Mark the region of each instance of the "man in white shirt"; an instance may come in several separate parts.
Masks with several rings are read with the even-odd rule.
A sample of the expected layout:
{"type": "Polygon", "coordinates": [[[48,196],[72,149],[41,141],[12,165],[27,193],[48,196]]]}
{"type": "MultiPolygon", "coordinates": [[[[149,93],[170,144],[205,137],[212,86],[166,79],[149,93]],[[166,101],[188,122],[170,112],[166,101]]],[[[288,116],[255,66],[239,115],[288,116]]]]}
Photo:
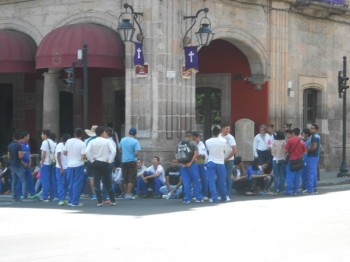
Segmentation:
{"type": "Polygon", "coordinates": [[[75,137],[67,140],[65,147],[64,153],[67,157],[67,164],[68,184],[69,184],[68,188],[69,194],[68,205],[73,206],[84,206],[80,201],[80,196],[83,185],[84,179],[84,166],[85,152],[86,146],[84,142],[82,141],[83,131],[81,128],[76,128],[74,134],[75,137]]]}
{"type": "Polygon", "coordinates": [[[265,173],[270,173],[271,171],[271,154],[272,140],[271,136],[267,133],[267,126],[263,124],[263,125],[260,126],[260,133],[255,136],[253,143],[253,150],[254,158],[258,158],[259,164],[260,165],[267,165],[266,170],[265,168],[265,173]]]}
{"type": "Polygon", "coordinates": [[[56,160],[56,165],[55,172],[57,185],[58,205],[62,206],[66,204],[67,185],[66,184],[67,178],[66,180],[67,166],[67,158],[64,154],[65,146],[66,141],[72,137],[68,134],[63,134],[61,138],[61,142],[56,146],[55,156],[56,160]]]}
{"type": "Polygon", "coordinates": [[[88,160],[92,163],[92,167],[94,171],[94,181],[95,189],[97,200],[97,206],[103,206],[101,190],[101,178],[105,184],[112,206],[116,205],[115,197],[112,188],[111,176],[109,174],[109,169],[110,163],[114,162],[114,160],[116,153],[116,147],[107,139],[107,135],[104,127],[98,126],[95,131],[97,137],[88,144],[86,150],[86,156],[88,160]]]}
{"type": "Polygon", "coordinates": [[[55,151],[55,144],[49,137],[52,131],[45,129],[42,132],[41,137],[43,141],[40,150],[41,148],[41,155],[42,163],[40,171],[41,176],[42,190],[41,199],[42,197],[43,202],[49,202],[49,194],[50,196],[50,200],[53,200],[55,196],[55,185],[54,172],[52,164],[50,162],[50,153],[54,153],[55,151]]]}
{"type": "Polygon", "coordinates": [[[225,165],[227,174],[226,175],[226,185],[227,189],[228,199],[229,201],[229,196],[232,192],[232,181],[231,177],[233,172],[234,162],[234,156],[236,155],[237,151],[236,141],[234,137],[230,134],[230,125],[228,124],[223,124],[221,127],[221,133],[219,136],[219,138],[224,140],[225,144],[225,165]]]}
{"type": "Polygon", "coordinates": [[[209,189],[211,193],[211,198],[210,202],[218,202],[218,197],[216,189],[216,178],[217,181],[219,193],[223,202],[227,201],[226,179],[225,156],[225,143],[222,139],[218,137],[220,132],[220,128],[216,126],[212,129],[213,137],[209,139],[205,142],[208,153],[207,172],[209,184],[209,189]]]}

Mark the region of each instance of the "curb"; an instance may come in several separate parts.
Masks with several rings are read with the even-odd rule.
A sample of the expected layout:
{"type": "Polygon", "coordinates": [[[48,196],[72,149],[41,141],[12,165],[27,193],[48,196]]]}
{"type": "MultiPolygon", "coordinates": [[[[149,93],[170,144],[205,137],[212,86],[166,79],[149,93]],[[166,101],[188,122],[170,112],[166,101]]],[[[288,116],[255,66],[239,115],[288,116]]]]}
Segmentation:
{"type": "Polygon", "coordinates": [[[318,188],[319,187],[332,186],[341,185],[350,184],[350,179],[348,180],[337,182],[321,182],[317,183],[318,188]]]}

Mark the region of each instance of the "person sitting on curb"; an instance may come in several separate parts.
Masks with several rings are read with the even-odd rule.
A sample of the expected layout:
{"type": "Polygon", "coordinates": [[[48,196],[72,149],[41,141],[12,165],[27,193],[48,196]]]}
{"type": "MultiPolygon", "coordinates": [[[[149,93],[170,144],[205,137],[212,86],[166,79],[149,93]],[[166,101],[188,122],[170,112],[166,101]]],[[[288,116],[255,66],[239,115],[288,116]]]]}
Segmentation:
{"type": "Polygon", "coordinates": [[[259,166],[259,162],[258,158],[254,158],[252,165],[249,166],[247,170],[247,178],[249,182],[249,188],[250,190],[246,192],[246,195],[257,195],[262,191],[270,184],[271,180],[271,176],[267,175],[264,174],[264,169],[267,166],[263,165],[259,166]]]}
{"type": "Polygon", "coordinates": [[[176,159],[174,159],[173,158],[171,167],[170,167],[166,170],[165,177],[165,185],[160,188],[160,193],[162,194],[162,198],[166,199],[170,199],[178,198],[179,196],[182,192],[182,180],[181,180],[179,168],[178,163],[176,159]]]}
{"type": "Polygon", "coordinates": [[[164,169],[160,164],[160,160],[158,156],[155,156],[152,161],[153,164],[142,174],[142,181],[140,181],[140,185],[142,189],[144,196],[145,197],[149,197],[148,188],[150,186],[152,186],[153,191],[155,195],[155,197],[159,198],[161,197],[159,189],[165,184],[165,180],[164,169]]]}
{"type": "Polygon", "coordinates": [[[233,189],[239,194],[245,194],[248,190],[249,192],[249,181],[247,180],[245,168],[241,156],[236,156],[234,160],[234,164],[233,171],[231,177],[231,178],[233,182],[233,189]]]}

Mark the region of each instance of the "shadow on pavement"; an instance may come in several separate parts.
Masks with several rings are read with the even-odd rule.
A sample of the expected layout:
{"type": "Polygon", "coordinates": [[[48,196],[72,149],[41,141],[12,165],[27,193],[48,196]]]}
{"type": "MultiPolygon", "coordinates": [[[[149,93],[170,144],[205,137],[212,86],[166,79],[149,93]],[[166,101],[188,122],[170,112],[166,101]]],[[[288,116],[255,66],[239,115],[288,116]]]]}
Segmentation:
{"type": "Polygon", "coordinates": [[[35,201],[13,202],[10,195],[0,195],[0,208],[12,208],[35,209],[45,209],[66,210],[68,214],[84,214],[105,215],[128,216],[139,217],[153,215],[165,214],[179,212],[190,212],[199,208],[219,208],[224,205],[233,205],[233,209],[235,203],[245,201],[270,201],[293,198],[317,197],[319,195],[324,195],[330,193],[349,190],[350,189],[350,185],[338,185],[340,186],[319,187],[318,194],[310,195],[284,196],[273,196],[272,194],[255,196],[233,195],[230,202],[214,204],[208,202],[200,203],[183,204],[180,199],[173,199],[169,200],[159,199],[143,199],[129,200],[117,199],[117,206],[112,206],[106,205],[102,207],[97,207],[96,202],[82,197],[81,202],[85,205],[82,207],[58,206],[56,202],[44,203],[40,201],[35,201]]]}

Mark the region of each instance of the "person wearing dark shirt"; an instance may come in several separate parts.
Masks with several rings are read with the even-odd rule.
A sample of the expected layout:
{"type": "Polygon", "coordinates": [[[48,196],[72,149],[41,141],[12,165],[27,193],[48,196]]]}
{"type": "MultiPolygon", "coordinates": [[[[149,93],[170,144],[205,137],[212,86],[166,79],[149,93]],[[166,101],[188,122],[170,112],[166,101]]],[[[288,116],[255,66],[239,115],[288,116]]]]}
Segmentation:
{"type": "Polygon", "coordinates": [[[165,183],[166,185],[161,187],[160,189],[160,193],[161,193],[163,198],[165,199],[174,198],[178,198],[178,197],[182,192],[182,180],[181,180],[179,168],[178,163],[176,159],[172,159],[172,165],[167,170],[166,168],[165,177],[166,181],[165,183]]]}
{"type": "Polygon", "coordinates": [[[264,168],[266,168],[267,164],[261,165],[259,165],[259,159],[255,157],[251,165],[247,167],[246,177],[248,181],[249,188],[250,190],[246,192],[246,195],[256,195],[262,192],[263,192],[263,190],[270,182],[269,176],[264,174],[264,168]]]}
{"type": "Polygon", "coordinates": [[[304,193],[308,193],[310,194],[315,193],[317,184],[317,169],[320,153],[320,137],[318,133],[319,125],[315,123],[311,125],[310,130],[311,135],[310,140],[310,142],[307,147],[308,156],[306,161],[306,192],[304,193]]]}
{"type": "Polygon", "coordinates": [[[12,181],[11,186],[12,196],[14,201],[22,201],[22,197],[26,194],[26,186],[25,171],[23,165],[22,167],[21,159],[23,158],[24,154],[22,150],[22,146],[20,143],[20,132],[16,131],[15,131],[13,135],[13,141],[9,144],[8,149],[8,158],[10,161],[10,167],[12,175],[12,181]],[[19,180],[22,184],[22,188],[21,193],[23,195],[19,195],[18,191],[16,189],[16,185],[19,180]]]}
{"type": "Polygon", "coordinates": [[[22,166],[24,167],[27,186],[27,190],[26,188],[27,193],[29,193],[29,198],[33,199],[38,197],[35,192],[33,176],[32,177],[31,164],[31,155],[29,143],[30,135],[28,131],[22,131],[21,134],[21,140],[20,142],[22,146],[23,156],[21,160],[22,166]]]}

